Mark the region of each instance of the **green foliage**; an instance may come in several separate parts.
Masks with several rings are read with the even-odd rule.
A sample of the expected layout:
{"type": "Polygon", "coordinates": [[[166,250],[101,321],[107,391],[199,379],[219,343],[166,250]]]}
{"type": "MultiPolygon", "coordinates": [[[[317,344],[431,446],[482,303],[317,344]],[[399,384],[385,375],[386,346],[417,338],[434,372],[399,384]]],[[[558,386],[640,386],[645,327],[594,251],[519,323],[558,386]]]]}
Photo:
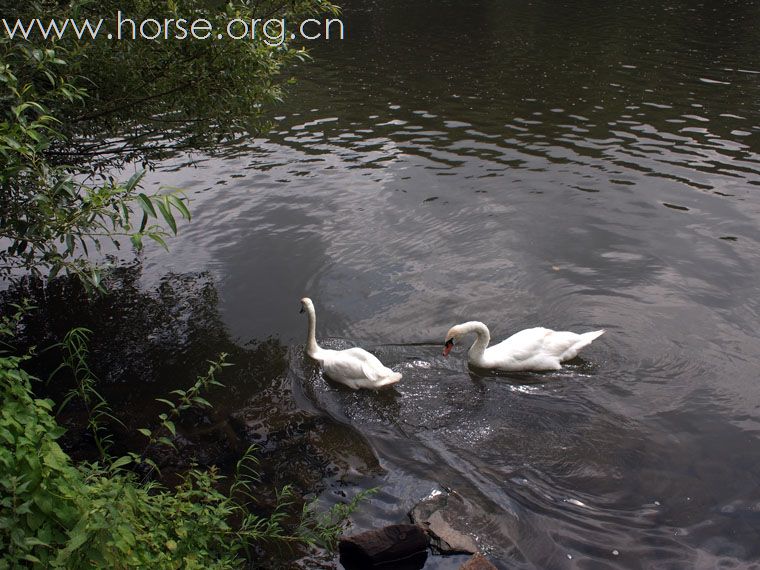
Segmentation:
{"type": "MultiPolygon", "coordinates": [[[[0,250],[0,273],[20,268],[53,277],[60,272],[75,273],[93,288],[101,288],[101,275],[88,258],[108,243],[118,247],[129,241],[138,251],[148,238],[166,248],[165,237],[178,232],[177,217],[190,219],[187,200],[177,193],[150,196],[139,191],[142,169],[124,182],[104,173],[108,167],[147,162],[162,156],[168,148],[213,148],[221,140],[259,131],[265,106],[281,99],[284,66],[306,56],[302,47],[291,45],[289,32],[281,46],[259,41],[243,41],[225,37],[206,41],[168,38],[109,41],[105,32],[94,39],[72,33],[8,37],[0,33],[0,227],[4,250],[0,250]]],[[[0,0],[0,14],[13,25],[17,18],[28,24],[33,18],[63,20],[105,20],[104,31],[115,31],[117,12],[126,20],[205,19],[217,30],[225,29],[231,19],[284,18],[290,30],[304,18],[338,10],[326,0],[232,0],[227,3],[202,0],[74,0],[70,2],[0,0]]]]}
{"type": "MultiPolygon", "coordinates": [[[[166,248],[166,238],[180,231],[178,221],[191,219],[186,197],[176,191],[150,195],[139,190],[145,171],[138,168],[126,181],[107,174],[109,168],[135,162],[144,166],[168,148],[204,147],[260,129],[264,105],[281,99],[284,66],[305,56],[304,50],[287,42],[277,46],[225,38],[220,41],[141,40],[114,42],[78,38],[73,34],[46,38],[13,39],[0,35],[0,276],[23,270],[52,278],[60,272],[77,275],[91,290],[104,287],[97,257],[107,247],[129,243],[139,251],[148,239],[166,248]]],[[[75,380],[62,405],[78,401],[87,411],[89,427],[100,453],[99,463],[74,463],[57,442],[63,431],[54,418],[52,401],[34,397],[31,377],[21,368],[26,357],[0,354],[0,568],[225,568],[240,567],[262,543],[332,545],[356,501],[319,516],[312,504],[294,514],[295,498],[289,486],[279,490],[273,509],[267,514],[258,513],[254,449],[247,450],[227,493],[222,492],[223,478],[216,468],[188,471],[174,489],[141,479],[126,468],[150,462],[145,452],[110,457],[112,411],[96,390],[96,378],[87,364],[87,329],[74,329],[62,340],[63,370],[75,380]]],[[[125,18],[206,18],[218,29],[231,19],[285,18],[291,28],[302,18],[337,9],[325,0],[112,0],[32,1],[0,0],[0,13],[6,20],[112,18],[120,10],[125,18]]],[[[148,438],[147,447],[173,444],[176,417],[192,406],[211,406],[202,395],[226,364],[221,357],[189,389],[173,391],[154,429],[139,430],[148,438]]],[[[10,347],[19,315],[0,319],[0,346],[10,347]]]]}
{"type": "Polygon", "coordinates": [[[126,160],[142,160],[168,145],[193,148],[214,146],[219,140],[257,131],[262,125],[262,112],[266,105],[281,100],[286,66],[307,56],[304,47],[293,42],[290,34],[304,18],[338,14],[338,8],[326,0],[143,0],[75,0],[63,3],[52,0],[35,0],[24,2],[0,0],[0,14],[10,22],[41,17],[46,22],[74,18],[79,22],[104,20],[102,32],[94,39],[87,33],[81,39],[70,31],[59,38],[53,33],[45,40],[40,33],[29,34],[29,40],[0,38],[0,42],[35,50],[52,50],[59,69],[52,71],[49,82],[33,80],[38,74],[33,66],[24,66],[22,84],[33,82],[40,92],[49,92],[55,102],[52,113],[59,121],[68,141],[59,151],[68,162],[120,155],[126,160]],[[107,40],[107,32],[117,36],[117,15],[120,11],[123,20],[141,22],[147,18],[159,21],[185,19],[189,22],[201,18],[209,22],[215,32],[210,39],[176,38],[174,33],[163,35],[154,40],[131,39],[132,26],[125,23],[121,40],[107,40]],[[217,37],[234,18],[249,22],[284,18],[288,31],[277,45],[267,45],[259,27],[256,39],[235,40],[225,33],[217,37]],[[111,138],[106,145],[102,140],[104,132],[111,138]]]}
{"type": "Polygon", "coordinates": [[[55,441],[63,432],[51,415],[53,403],[49,400],[34,399],[31,393],[30,379],[20,367],[22,357],[0,357],[0,444],[0,554],[0,567],[16,567],[25,562],[43,567],[52,565],[59,547],[69,542],[68,529],[73,529],[83,515],[81,501],[87,494],[80,472],[72,467],[68,458],[55,441]]]}
{"type": "Polygon", "coordinates": [[[108,449],[112,443],[113,439],[105,424],[108,420],[121,424],[112,414],[107,402],[98,392],[96,388],[96,379],[87,362],[89,351],[88,339],[92,331],[81,327],[70,330],[59,345],[63,350],[63,361],[51,376],[51,380],[60,370],[68,370],[74,378],[75,386],[69,390],[59,408],[59,413],[73,398],[78,398],[85,407],[87,414],[88,427],[91,432],[96,446],[99,452],[101,461],[106,461],[108,457],[108,449]]]}
{"type": "MultiPolygon", "coordinates": [[[[102,0],[80,6],[80,17],[107,17],[115,34],[114,17],[119,9],[125,17],[139,22],[148,15],[157,20],[185,18],[190,21],[199,18],[207,20],[214,29],[214,38],[207,40],[161,38],[156,41],[87,41],[80,44],[82,50],[81,73],[93,82],[88,109],[72,113],[72,128],[97,132],[104,127],[111,131],[116,119],[129,126],[127,145],[118,150],[132,159],[149,158],[169,144],[193,148],[214,146],[221,140],[259,131],[262,126],[263,111],[269,104],[280,101],[283,95],[284,70],[292,63],[307,57],[303,47],[292,43],[290,33],[303,18],[328,13],[336,13],[337,9],[326,0],[230,0],[224,3],[201,0],[158,1],[154,0],[102,0]],[[288,32],[282,45],[270,45],[260,40],[237,40],[215,34],[236,18],[250,22],[256,19],[283,18],[287,21],[288,32]],[[131,143],[136,131],[139,135],[139,144],[131,143]]],[[[78,151],[92,152],[91,145],[83,145],[78,151]]]]}
{"type": "MultiPolygon", "coordinates": [[[[138,432],[148,439],[146,449],[158,445],[164,445],[168,447],[175,448],[172,438],[176,437],[176,427],[174,423],[181,413],[194,407],[209,408],[213,406],[200,394],[213,386],[220,387],[224,386],[215,378],[224,368],[232,365],[226,362],[228,354],[222,353],[217,360],[209,362],[209,367],[205,375],[199,376],[193,386],[186,390],[177,389],[170,393],[175,399],[158,398],[157,400],[167,406],[169,410],[158,415],[159,425],[158,429],[139,428],[138,432]]],[[[131,461],[148,464],[151,471],[159,471],[158,467],[152,459],[143,454],[131,453],[127,458],[131,461]]]]}
{"type": "Polygon", "coordinates": [[[45,269],[51,278],[62,270],[79,275],[90,287],[101,288],[101,275],[86,258],[92,250],[99,252],[104,242],[120,245],[119,238],[128,238],[138,250],[146,237],[166,247],[165,238],[169,233],[157,222],[164,221],[173,233],[177,232],[176,214],[189,220],[190,214],[182,196],[177,194],[148,196],[138,191],[144,173],[140,170],[124,183],[110,180],[100,185],[90,185],[78,181],[86,174],[80,169],[52,162],[50,152],[67,141],[60,129],[62,122],[55,116],[63,105],[82,100],[85,92],[71,83],[66,57],[67,50],[61,47],[40,49],[0,36],[0,154],[4,163],[0,173],[0,238],[5,238],[7,245],[0,253],[0,272],[20,268],[40,273],[45,269]],[[134,214],[132,210],[135,200],[141,210],[141,216],[134,214]]]}
{"type": "Polygon", "coordinates": [[[247,507],[258,503],[254,485],[260,481],[256,468],[258,461],[254,454],[255,446],[251,446],[237,463],[235,476],[228,495],[235,498],[242,522],[239,527],[240,536],[243,540],[243,547],[249,555],[253,546],[263,542],[287,543],[296,542],[310,546],[334,550],[348,518],[358,507],[360,503],[376,492],[374,488],[359,493],[348,503],[335,505],[332,509],[319,513],[316,509],[317,501],[304,503],[296,522],[292,526],[294,530],[287,531],[287,521],[293,518],[292,507],[295,499],[292,488],[287,485],[278,490],[275,509],[265,518],[248,511],[247,507]]]}
{"type": "MultiPolygon", "coordinates": [[[[360,497],[325,514],[317,514],[312,504],[305,506],[298,517],[293,515],[294,498],[289,486],[278,491],[275,506],[267,516],[250,511],[258,503],[254,486],[258,481],[254,448],[249,448],[238,463],[238,469],[227,493],[220,491],[224,479],[215,466],[207,470],[190,469],[175,488],[168,489],[155,482],[144,483],[124,467],[130,463],[130,456],[95,464],[74,464],[55,441],[63,432],[52,416],[53,402],[33,398],[30,378],[20,367],[23,357],[0,356],[0,561],[0,568],[30,567],[53,568],[113,567],[118,568],[237,568],[254,558],[255,549],[265,543],[333,546],[347,516],[355,508],[360,497]]],[[[199,379],[200,385],[211,385],[222,363],[213,363],[208,374],[199,379]]],[[[176,407],[201,404],[191,387],[176,407]]],[[[79,340],[69,340],[76,349],[79,340]]],[[[79,355],[70,363],[76,366],[79,355]]]]}
{"type": "Polygon", "coordinates": [[[332,551],[336,549],[338,541],[344,530],[346,521],[351,514],[357,509],[359,505],[377,492],[377,487],[358,492],[348,503],[339,503],[329,510],[320,513],[316,511],[316,501],[304,504],[300,522],[296,534],[308,544],[317,545],[332,551]]]}

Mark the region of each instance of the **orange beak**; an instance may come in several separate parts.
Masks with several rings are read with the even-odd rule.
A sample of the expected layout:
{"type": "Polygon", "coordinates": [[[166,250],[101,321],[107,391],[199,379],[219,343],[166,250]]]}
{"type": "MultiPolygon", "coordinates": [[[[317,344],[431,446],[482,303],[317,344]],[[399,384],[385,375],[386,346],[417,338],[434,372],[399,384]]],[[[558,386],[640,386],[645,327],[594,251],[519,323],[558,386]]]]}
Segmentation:
{"type": "Polygon", "coordinates": [[[444,357],[447,357],[454,345],[454,343],[453,339],[450,339],[446,341],[446,342],[442,353],[444,357]]]}

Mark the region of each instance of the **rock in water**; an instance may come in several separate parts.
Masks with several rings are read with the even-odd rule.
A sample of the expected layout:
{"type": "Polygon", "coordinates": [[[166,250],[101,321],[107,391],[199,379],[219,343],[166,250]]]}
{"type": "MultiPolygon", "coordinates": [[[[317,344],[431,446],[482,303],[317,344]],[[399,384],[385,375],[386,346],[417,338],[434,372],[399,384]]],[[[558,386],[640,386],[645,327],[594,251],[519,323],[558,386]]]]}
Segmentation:
{"type": "MultiPolygon", "coordinates": [[[[416,525],[408,524],[387,526],[383,528],[341,538],[339,543],[340,561],[348,569],[370,568],[374,565],[380,565],[414,559],[416,557],[420,558],[423,564],[427,556],[428,538],[423,529],[416,525]]],[[[399,564],[394,564],[393,568],[397,568],[399,564]]]]}
{"type": "Polygon", "coordinates": [[[415,506],[409,514],[411,521],[424,528],[430,536],[432,546],[437,550],[445,554],[461,553],[474,554],[479,550],[474,538],[461,529],[466,529],[469,525],[472,508],[458,493],[441,494],[422,501],[415,506]]]}
{"type": "Polygon", "coordinates": [[[459,570],[498,570],[484,555],[478,553],[474,555],[461,566],[459,570]]]}

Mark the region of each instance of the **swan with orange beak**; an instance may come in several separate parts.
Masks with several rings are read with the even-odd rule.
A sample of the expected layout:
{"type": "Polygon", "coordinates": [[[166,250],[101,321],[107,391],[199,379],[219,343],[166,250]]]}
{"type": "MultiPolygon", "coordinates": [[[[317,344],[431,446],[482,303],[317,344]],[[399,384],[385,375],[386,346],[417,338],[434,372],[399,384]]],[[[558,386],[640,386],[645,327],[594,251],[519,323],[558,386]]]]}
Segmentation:
{"type": "Polygon", "coordinates": [[[443,356],[447,357],[459,339],[469,334],[475,334],[476,338],[468,352],[468,362],[471,366],[484,369],[510,371],[544,371],[561,369],[561,363],[576,357],[580,350],[605,333],[604,329],[580,334],[567,331],[555,331],[541,327],[526,329],[516,333],[500,343],[489,348],[490,333],[486,325],[478,321],[470,321],[452,327],[446,335],[443,356]]]}

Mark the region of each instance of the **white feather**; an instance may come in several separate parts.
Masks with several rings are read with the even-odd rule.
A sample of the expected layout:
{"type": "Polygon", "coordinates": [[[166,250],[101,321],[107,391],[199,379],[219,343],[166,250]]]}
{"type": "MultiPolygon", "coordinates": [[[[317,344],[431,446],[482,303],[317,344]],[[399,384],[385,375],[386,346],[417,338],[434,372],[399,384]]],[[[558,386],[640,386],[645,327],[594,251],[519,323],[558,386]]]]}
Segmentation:
{"type": "Polygon", "coordinates": [[[355,390],[362,388],[376,389],[393,384],[401,380],[402,375],[384,366],[376,356],[361,348],[354,348],[343,350],[322,349],[317,343],[315,334],[316,326],[315,310],[312,302],[308,297],[301,300],[304,310],[308,313],[309,321],[309,331],[307,339],[307,354],[319,362],[326,376],[355,390]]]}
{"type": "Polygon", "coordinates": [[[508,371],[536,371],[559,370],[562,362],[575,358],[581,349],[603,334],[604,329],[580,334],[566,331],[555,331],[541,327],[526,329],[516,333],[500,343],[489,347],[490,333],[486,325],[476,320],[451,327],[445,340],[453,340],[470,333],[476,333],[476,339],[468,353],[468,361],[471,366],[487,369],[496,369],[508,371]]]}

